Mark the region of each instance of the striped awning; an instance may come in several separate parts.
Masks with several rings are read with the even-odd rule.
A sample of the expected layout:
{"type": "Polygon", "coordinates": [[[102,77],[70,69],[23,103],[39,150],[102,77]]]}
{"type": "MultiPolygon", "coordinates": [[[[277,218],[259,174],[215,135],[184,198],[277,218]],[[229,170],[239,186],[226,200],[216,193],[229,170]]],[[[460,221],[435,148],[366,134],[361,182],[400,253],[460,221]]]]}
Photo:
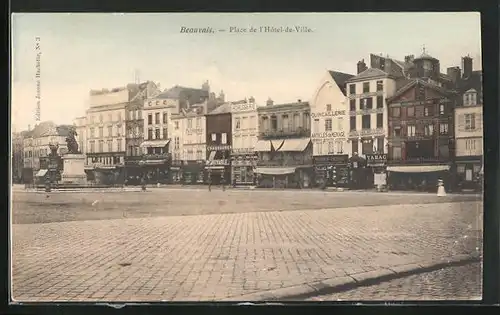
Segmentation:
{"type": "Polygon", "coordinates": [[[279,151],[291,151],[300,152],[304,151],[309,144],[311,140],[308,138],[304,138],[300,139],[289,139],[285,140],[279,151]]]}
{"type": "Polygon", "coordinates": [[[270,152],[271,150],[271,142],[268,140],[258,140],[256,144],[254,149],[256,153],[257,152],[270,152]]]}

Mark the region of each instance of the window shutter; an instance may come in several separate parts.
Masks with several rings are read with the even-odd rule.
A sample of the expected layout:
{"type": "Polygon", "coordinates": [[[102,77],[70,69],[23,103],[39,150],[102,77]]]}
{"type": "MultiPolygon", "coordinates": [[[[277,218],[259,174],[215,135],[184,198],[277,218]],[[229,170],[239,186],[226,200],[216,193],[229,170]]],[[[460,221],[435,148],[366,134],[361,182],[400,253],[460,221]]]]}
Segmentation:
{"type": "Polygon", "coordinates": [[[482,115],[478,114],[475,114],[475,126],[477,130],[481,130],[482,128],[482,115]]]}
{"type": "Polygon", "coordinates": [[[458,130],[461,131],[465,131],[465,116],[464,114],[460,114],[458,118],[458,130]]]}

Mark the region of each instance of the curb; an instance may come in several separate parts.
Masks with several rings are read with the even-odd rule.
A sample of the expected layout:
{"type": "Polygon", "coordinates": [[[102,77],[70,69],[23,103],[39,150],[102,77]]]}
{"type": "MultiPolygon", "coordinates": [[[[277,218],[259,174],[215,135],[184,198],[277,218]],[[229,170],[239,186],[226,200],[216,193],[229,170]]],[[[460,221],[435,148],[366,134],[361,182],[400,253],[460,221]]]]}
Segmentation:
{"type": "Polygon", "coordinates": [[[308,283],[272,290],[253,293],[240,296],[235,296],[224,299],[221,301],[250,301],[303,300],[311,297],[352,290],[362,286],[368,286],[421,273],[432,272],[443,268],[460,266],[475,262],[482,262],[482,257],[479,255],[457,255],[443,262],[429,261],[395,266],[372,271],[365,272],[308,283]]]}

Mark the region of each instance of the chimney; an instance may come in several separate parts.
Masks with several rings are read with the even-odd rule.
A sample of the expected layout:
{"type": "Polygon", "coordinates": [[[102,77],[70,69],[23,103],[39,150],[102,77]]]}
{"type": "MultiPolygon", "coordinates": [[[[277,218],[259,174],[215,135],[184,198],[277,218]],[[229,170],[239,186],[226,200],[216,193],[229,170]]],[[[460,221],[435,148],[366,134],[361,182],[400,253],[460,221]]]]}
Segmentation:
{"type": "Polygon", "coordinates": [[[458,82],[458,79],[459,81],[461,75],[461,71],[460,67],[456,66],[457,67],[448,67],[447,70],[447,74],[451,79],[454,83],[458,82]]]}
{"type": "Polygon", "coordinates": [[[365,62],[363,58],[361,61],[358,61],[357,66],[357,74],[359,74],[364,71],[367,70],[367,67],[365,62]]]}
{"type": "Polygon", "coordinates": [[[464,56],[466,57],[462,57],[462,62],[463,78],[468,78],[471,76],[473,68],[473,59],[469,56],[464,56]]]}
{"type": "Polygon", "coordinates": [[[255,100],[253,96],[251,96],[248,100],[248,101],[250,104],[254,104],[255,102],[255,100]]]}
{"type": "Polygon", "coordinates": [[[209,80],[208,82],[208,80],[204,82],[202,86],[202,90],[209,92],[210,92],[209,80]]]}
{"type": "Polygon", "coordinates": [[[405,63],[412,63],[414,59],[414,55],[406,55],[404,61],[405,59],[405,63]]]}
{"type": "Polygon", "coordinates": [[[224,103],[225,101],[225,95],[222,89],[219,95],[219,99],[221,103],[224,103]]]}
{"type": "Polygon", "coordinates": [[[270,98],[269,98],[266,103],[266,106],[272,106],[273,104],[273,100],[270,98]]]}

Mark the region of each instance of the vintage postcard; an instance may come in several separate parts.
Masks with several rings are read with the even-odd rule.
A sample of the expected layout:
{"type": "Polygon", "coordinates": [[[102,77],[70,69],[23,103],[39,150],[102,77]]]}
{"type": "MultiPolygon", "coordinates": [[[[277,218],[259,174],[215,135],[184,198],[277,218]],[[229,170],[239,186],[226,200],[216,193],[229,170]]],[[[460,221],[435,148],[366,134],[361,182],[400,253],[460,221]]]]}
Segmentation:
{"type": "Polygon", "coordinates": [[[483,103],[480,14],[464,13],[242,13],[73,14],[69,13],[12,14],[11,275],[11,301],[83,301],[87,302],[212,301],[466,300],[482,298],[483,206],[483,103]]]}

